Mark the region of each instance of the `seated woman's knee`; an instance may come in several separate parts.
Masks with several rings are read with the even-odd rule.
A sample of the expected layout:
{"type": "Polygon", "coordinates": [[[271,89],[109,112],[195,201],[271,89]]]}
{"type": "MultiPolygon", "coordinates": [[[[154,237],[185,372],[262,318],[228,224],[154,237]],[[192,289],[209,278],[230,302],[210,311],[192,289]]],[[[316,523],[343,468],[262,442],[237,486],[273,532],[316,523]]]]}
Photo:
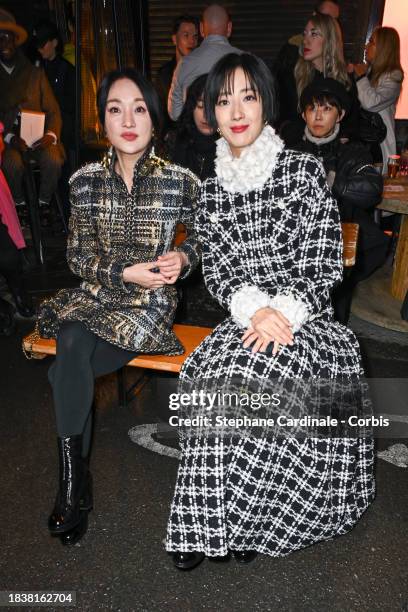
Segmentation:
{"type": "Polygon", "coordinates": [[[85,326],[79,321],[63,323],[60,328],[57,339],[57,355],[72,356],[79,359],[88,353],[87,347],[94,347],[93,334],[87,330],[85,326]]]}

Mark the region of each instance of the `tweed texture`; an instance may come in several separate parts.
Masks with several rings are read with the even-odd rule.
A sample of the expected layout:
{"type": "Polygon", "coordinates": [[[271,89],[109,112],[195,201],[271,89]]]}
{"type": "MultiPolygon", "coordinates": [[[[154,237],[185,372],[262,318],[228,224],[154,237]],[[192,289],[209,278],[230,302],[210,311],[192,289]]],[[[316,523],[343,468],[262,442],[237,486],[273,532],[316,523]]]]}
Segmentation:
{"type": "Polygon", "coordinates": [[[99,163],[88,164],[74,174],[70,181],[72,208],[67,253],[67,260],[72,271],[83,280],[79,289],[63,289],[41,305],[39,312],[39,330],[44,337],[56,337],[60,321],[80,321],[98,336],[113,344],[129,350],[150,353],[182,354],[183,348],[171,330],[177,302],[176,287],[168,285],[156,290],[147,289],[135,284],[122,282],[123,269],[132,264],[152,261],[173,248],[176,226],[180,222],[186,226],[187,238],[178,248],[188,255],[190,265],[183,269],[181,277],[185,277],[198,262],[199,250],[194,231],[194,217],[200,181],[189,171],[159,159],[151,152],[146,152],[136,165],[132,189],[130,194],[123,180],[113,170],[114,159],[109,170],[99,163]]]}
{"type": "MultiPolygon", "coordinates": [[[[231,194],[224,189],[216,177],[203,183],[196,228],[202,245],[204,277],[209,291],[229,311],[233,296],[245,287],[255,286],[272,300],[279,296],[290,296],[305,308],[307,316],[296,333],[293,346],[281,347],[276,356],[261,353],[253,354],[242,346],[242,328],[231,316],[221,323],[185,361],[181,374],[181,384],[200,389],[223,387],[233,380],[253,389],[263,381],[301,379],[355,379],[362,375],[359,347],[352,331],[333,321],[329,291],[342,277],[342,242],[337,206],[328,189],[321,164],[313,156],[282,150],[271,175],[262,187],[246,194],[231,194]]],[[[273,556],[283,556],[295,550],[346,532],[352,528],[374,497],[373,442],[370,436],[349,438],[278,438],[265,432],[258,436],[211,435],[201,429],[191,435],[181,435],[182,454],[168,526],[166,547],[168,551],[201,551],[210,556],[225,555],[228,550],[255,550],[273,556]]]]}

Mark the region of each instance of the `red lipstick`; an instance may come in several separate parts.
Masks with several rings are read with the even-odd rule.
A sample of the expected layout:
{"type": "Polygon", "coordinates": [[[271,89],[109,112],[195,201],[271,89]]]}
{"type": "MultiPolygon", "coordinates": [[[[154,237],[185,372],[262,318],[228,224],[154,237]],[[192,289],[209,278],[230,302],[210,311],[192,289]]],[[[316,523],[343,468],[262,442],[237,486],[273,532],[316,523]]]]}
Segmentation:
{"type": "Polygon", "coordinates": [[[245,131],[249,126],[247,125],[240,125],[242,126],[237,126],[231,127],[231,131],[235,133],[241,133],[245,131]]]}
{"type": "Polygon", "coordinates": [[[137,134],[129,132],[125,132],[121,134],[121,137],[128,141],[133,141],[138,137],[137,134]]]}

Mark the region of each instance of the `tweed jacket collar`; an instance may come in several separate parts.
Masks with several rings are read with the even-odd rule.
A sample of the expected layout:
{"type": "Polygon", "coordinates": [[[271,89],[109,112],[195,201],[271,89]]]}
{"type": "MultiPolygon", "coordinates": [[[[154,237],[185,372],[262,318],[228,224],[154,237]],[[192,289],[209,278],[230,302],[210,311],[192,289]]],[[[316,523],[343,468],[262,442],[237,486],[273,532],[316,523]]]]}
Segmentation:
{"type": "MultiPolygon", "coordinates": [[[[165,161],[163,160],[155,154],[154,146],[151,143],[146,150],[135,164],[133,176],[133,184],[135,184],[137,177],[150,175],[156,166],[160,166],[161,167],[165,165],[165,161]]],[[[104,161],[104,165],[108,173],[112,178],[117,177],[121,178],[115,170],[115,164],[117,160],[117,156],[114,148],[112,147],[104,161]]]]}

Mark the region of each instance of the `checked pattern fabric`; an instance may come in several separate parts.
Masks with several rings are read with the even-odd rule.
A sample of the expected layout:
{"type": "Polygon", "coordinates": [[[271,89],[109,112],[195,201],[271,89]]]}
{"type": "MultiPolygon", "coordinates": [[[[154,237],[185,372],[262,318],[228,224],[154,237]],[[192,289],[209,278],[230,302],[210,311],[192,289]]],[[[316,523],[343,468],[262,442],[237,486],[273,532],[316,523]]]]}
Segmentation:
{"type": "MultiPolygon", "coordinates": [[[[187,384],[196,389],[214,388],[219,380],[220,388],[233,379],[254,388],[254,382],[276,379],[333,379],[337,377],[355,379],[363,374],[358,343],[352,331],[334,321],[329,296],[331,288],[342,278],[342,253],[341,232],[337,206],[328,189],[322,165],[312,156],[285,150],[281,152],[271,176],[260,189],[244,194],[232,194],[223,189],[217,178],[206,179],[202,187],[196,230],[202,246],[204,276],[208,289],[224,308],[230,309],[232,296],[246,286],[256,286],[271,298],[287,294],[306,307],[308,317],[295,336],[294,346],[281,347],[277,355],[253,354],[242,346],[241,336],[244,330],[230,317],[220,324],[186,360],[181,373],[181,388],[187,384]]],[[[182,455],[169,519],[166,546],[168,551],[201,551],[210,556],[225,555],[229,549],[253,550],[273,556],[283,556],[293,551],[347,532],[354,526],[374,497],[373,442],[369,436],[349,438],[277,438],[267,434],[258,436],[211,435],[203,429],[190,436],[181,435],[182,455]]]]}

